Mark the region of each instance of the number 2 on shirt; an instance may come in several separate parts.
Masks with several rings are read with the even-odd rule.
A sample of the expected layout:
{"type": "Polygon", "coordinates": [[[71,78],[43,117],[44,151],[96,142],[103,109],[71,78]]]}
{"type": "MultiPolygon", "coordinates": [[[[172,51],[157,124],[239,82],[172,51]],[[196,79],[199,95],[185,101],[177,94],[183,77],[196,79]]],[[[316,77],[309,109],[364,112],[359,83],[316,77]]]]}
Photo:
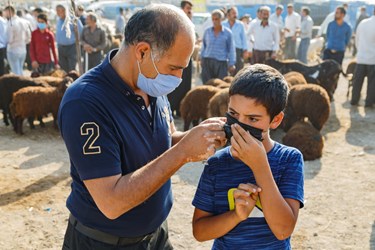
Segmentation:
{"type": "Polygon", "coordinates": [[[94,122],[86,122],[85,124],[84,122],[80,129],[80,132],[82,136],[89,136],[83,147],[83,154],[87,155],[90,154],[100,154],[101,152],[101,147],[99,146],[94,146],[94,144],[98,138],[100,134],[99,130],[99,126],[94,122]]]}

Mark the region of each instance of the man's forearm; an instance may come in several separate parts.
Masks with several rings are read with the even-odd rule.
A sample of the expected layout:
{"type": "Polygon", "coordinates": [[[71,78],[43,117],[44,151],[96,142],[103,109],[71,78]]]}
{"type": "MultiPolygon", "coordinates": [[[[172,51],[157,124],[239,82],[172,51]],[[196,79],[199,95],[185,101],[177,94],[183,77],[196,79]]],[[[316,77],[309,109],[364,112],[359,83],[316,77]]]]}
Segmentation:
{"type": "Polygon", "coordinates": [[[177,131],[173,133],[172,136],[172,146],[176,144],[186,135],[187,131],[183,132],[179,131],[177,131]]]}

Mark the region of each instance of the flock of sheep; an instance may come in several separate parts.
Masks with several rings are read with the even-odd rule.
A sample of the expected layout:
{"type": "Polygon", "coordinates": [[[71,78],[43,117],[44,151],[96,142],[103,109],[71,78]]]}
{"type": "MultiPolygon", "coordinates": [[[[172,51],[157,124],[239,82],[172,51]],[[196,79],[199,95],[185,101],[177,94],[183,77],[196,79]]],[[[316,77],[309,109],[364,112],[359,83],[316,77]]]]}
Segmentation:
{"type": "Polygon", "coordinates": [[[30,128],[34,128],[34,118],[38,119],[42,127],[44,126],[43,117],[47,116],[50,112],[53,115],[55,128],[57,128],[57,113],[63,95],[66,89],[73,81],[79,77],[78,72],[72,71],[67,74],[60,70],[52,72],[50,76],[30,77],[19,76],[10,74],[0,77],[0,107],[3,111],[3,119],[6,126],[12,124],[15,132],[19,134],[23,134],[22,124],[25,118],[29,121],[30,128]]]}
{"type": "MultiPolygon", "coordinates": [[[[267,63],[280,71],[284,76],[290,88],[290,93],[284,119],[280,127],[286,132],[282,140],[284,144],[298,148],[303,154],[305,160],[313,160],[321,157],[324,143],[323,138],[320,132],[329,117],[330,111],[330,106],[340,73],[345,75],[340,66],[328,60],[318,65],[310,67],[296,62],[287,62],[271,61],[267,63]]],[[[38,119],[43,128],[43,118],[52,112],[55,128],[57,128],[56,118],[60,102],[66,89],[73,81],[79,77],[78,73],[74,71],[66,73],[58,69],[47,76],[24,77],[9,74],[0,77],[0,107],[3,111],[3,118],[6,125],[12,124],[15,132],[19,134],[23,134],[22,126],[24,119],[28,120],[30,128],[34,128],[34,119],[38,119]]],[[[211,79],[203,85],[191,89],[182,100],[180,108],[181,117],[184,121],[184,130],[188,130],[191,123],[194,127],[200,121],[211,117],[224,116],[228,109],[229,95],[229,88],[234,78],[229,76],[222,79],[211,79]]]]}

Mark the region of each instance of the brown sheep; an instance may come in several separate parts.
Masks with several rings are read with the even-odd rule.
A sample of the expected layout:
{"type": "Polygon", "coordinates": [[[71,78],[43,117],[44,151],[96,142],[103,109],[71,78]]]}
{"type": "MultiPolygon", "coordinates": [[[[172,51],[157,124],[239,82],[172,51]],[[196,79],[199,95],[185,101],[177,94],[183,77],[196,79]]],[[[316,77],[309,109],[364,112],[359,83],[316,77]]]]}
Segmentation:
{"type": "Polygon", "coordinates": [[[288,84],[289,88],[290,88],[295,85],[303,84],[307,84],[307,81],[306,81],[304,76],[300,73],[298,72],[292,71],[285,74],[284,77],[288,84]]]}
{"type": "Polygon", "coordinates": [[[319,131],[310,124],[310,123],[302,121],[298,121],[293,125],[283,138],[282,142],[286,145],[294,147],[300,150],[303,155],[305,161],[314,160],[318,158],[321,158],[324,144],[323,138],[319,131]]]}
{"type": "Polygon", "coordinates": [[[330,111],[330,100],[326,90],[322,87],[318,85],[312,84],[308,84],[306,85],[296,85],[291,88],[289,96],[287,105],[285,110],[285,114],[282,125],[284,131],[288,131],[293,124],[299,120],[303,120],[306,116],[312,124],[316,129],[320,131],[327,120],[328,120],[330,111]]]}
{"type": "Polygon", "coordinates": [[[199,124],[197,123],[201,120],[207,119],[207,115],[208,103],[211,97],[215,95],[221,89],[211,86],[202,85],[204,86],[198,86],[190,90],[182,100],[181,102],[180,109],[181,117],[184,121],[184,131],[188,130],[191,122],[192,122],[194,127],[199,124]]]}
{"type": "Polygon", "coordinates": [[[205,85],[212,86],[216,87],[220,85],[228,85],[228,83],[218,78],[213,78],[209,80],[205,83],[203,84],[205,85]]]}
{"type": "Polygon", "coordinates": [[[230,84],[233,82],[234,78],[233,76],[227,76],[223,78],[223,82],[224,81],[230,84]]]}
{"type": "Polygon", "coordinates": [[[50,113],[52,113],[54,120],[54,127],[57,128],[57,115],[59,106],[64,93],[69,84],[73,82],[73,78],[67,77],[62,79],[60,84],[56,87],[29,87],[23,88],[19,90],[13,94],[13,100],[10,106],[11,114],[14,120],[14,128],[15,132],[19,134],[23,134],[22,125],[24,119],[31,117],[42,117],[50,113]]]}
{"type": "Polygon", "coordinates": [[[221,117],[226,115],[224,114],[228,111],[229,95],[229,89],[227,88],[222,90],[221,90],[217,93],[209,100],[208,109],[208,117],[221,117]]]}

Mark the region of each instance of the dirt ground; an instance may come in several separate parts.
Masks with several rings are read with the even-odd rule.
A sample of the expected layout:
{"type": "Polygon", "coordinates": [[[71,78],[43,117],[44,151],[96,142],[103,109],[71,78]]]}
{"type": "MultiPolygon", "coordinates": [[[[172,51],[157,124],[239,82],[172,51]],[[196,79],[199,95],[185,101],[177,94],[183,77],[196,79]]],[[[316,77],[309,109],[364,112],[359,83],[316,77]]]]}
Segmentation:
{"type": "MultiPolygon", "coordinates": [[[[362,100],[359,107],[351,107],[346,96],[347,82],[342,76],[335,96],[330,117],[322,132],[325,139],[324,155],[321,159],[305,163],[305,207],[300,212],[299,220],[292,238],[293,249],[375,249],[375,109],[364,109],[362,100]]],[[[68,211],[64,204],[70,191],[69,160],[64,144],[58,132],[53,129],[51,122],[47,123],[47,128],[43,129],[37,126],[36,130],[31,130],[25,125],[24,136],[17,135],[0,121],[0,249],[60,249],[67,223],[68,211]]],[[[184,166],[172,178],[175,203],[169,218],[170,237],[175,249],[210,249],[212,242],[198,243],[193,239],[191,231],[191,220],[193,209],[191,203],[203,165],[200,162],[184,166]]],[[[281,138],[283,132],[277,131],[272,134],[277,138],[281,138]]],[[[177,123],[181,128],[181,121],[177,119],[177,123]]]]}

